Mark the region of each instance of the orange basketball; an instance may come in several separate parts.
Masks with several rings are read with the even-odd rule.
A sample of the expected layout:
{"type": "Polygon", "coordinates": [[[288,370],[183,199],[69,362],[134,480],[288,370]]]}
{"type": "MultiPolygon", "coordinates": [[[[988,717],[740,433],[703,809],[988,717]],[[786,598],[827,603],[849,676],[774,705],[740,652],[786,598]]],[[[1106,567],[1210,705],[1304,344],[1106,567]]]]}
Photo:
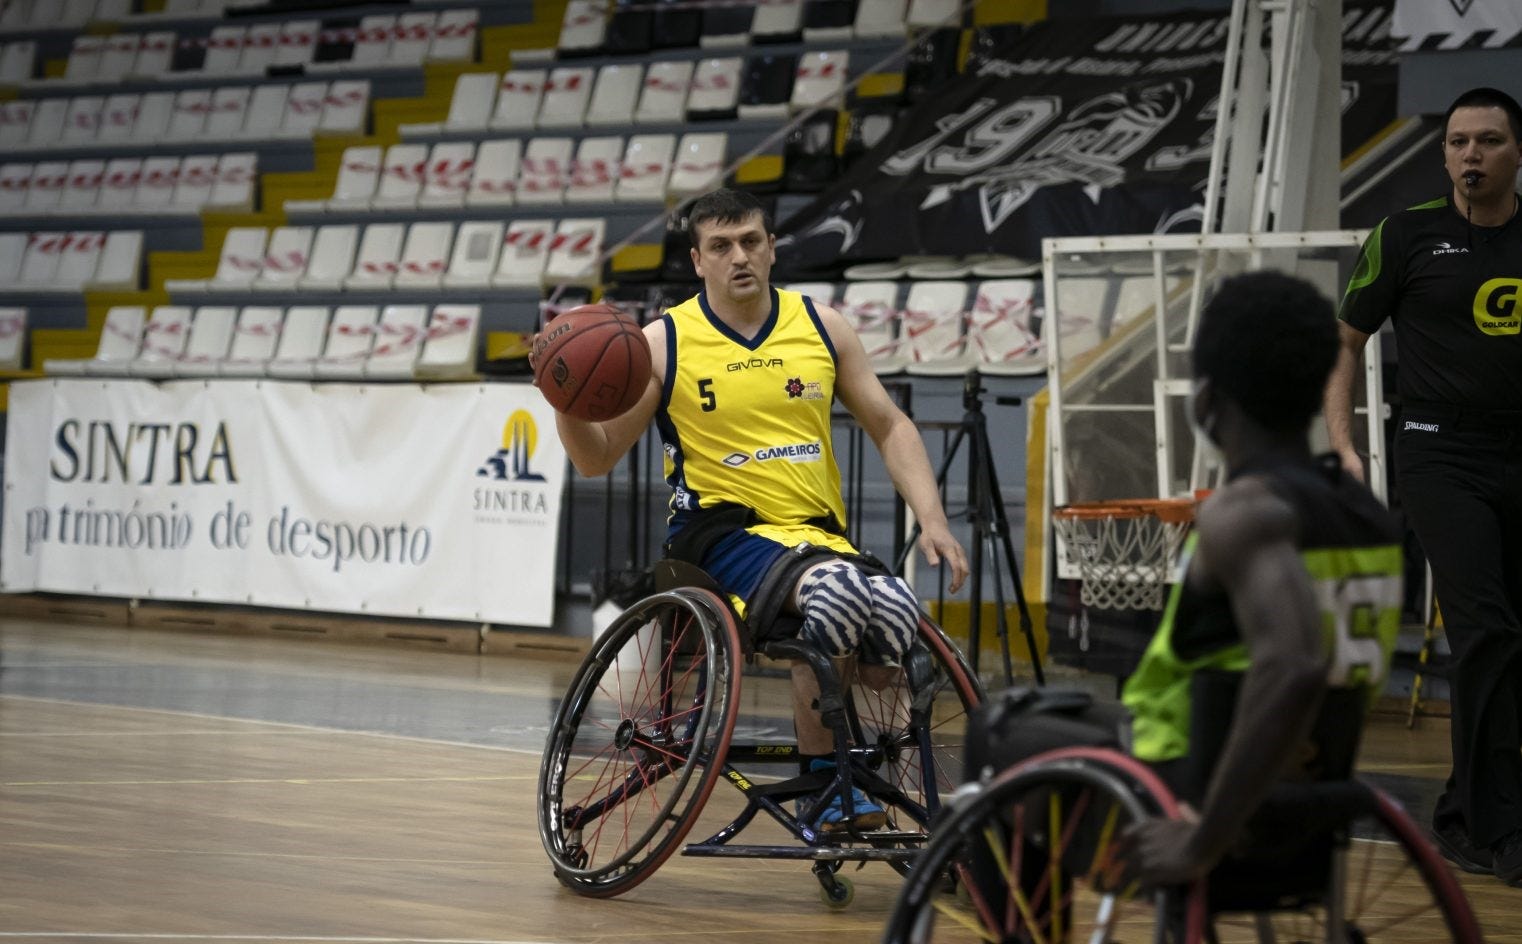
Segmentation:
{"type": "Polygon", "coordinates": [[[553,318],[535,341],[535,380],[542,393],[555,410],[586,421],[609,420],[626,412],[636,404],[649,384],[652,369],[650,350],[646,337],[635,320],[613,305],[599,303],[575,307],[553,318]]]}

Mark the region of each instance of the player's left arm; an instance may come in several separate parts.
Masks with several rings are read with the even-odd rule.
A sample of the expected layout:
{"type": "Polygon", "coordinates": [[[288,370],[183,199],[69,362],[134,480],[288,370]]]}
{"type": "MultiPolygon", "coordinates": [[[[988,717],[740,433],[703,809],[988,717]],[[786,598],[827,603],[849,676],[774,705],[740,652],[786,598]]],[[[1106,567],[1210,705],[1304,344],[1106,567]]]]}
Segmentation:
{"type": "Polygon", "coordinates": [[[826,305],[815,306],[836,353],[835,394],[875,443],[896,489],[912,510],[921,528],[919,546],[931,566],[945,562],[951,571],[950,591],[958,591],[968,572],[965,550],[951,533],[925,447],[917,427],[893,401],[872,369],[860,340],[842,314],[826,305]]]}
{"type": "Polygon", "coordinates": [[[1232,727],[1213,774],[1197,823],[1154,821],[1132,829],[1133,859],[1144,879],[1164,885],[1190,881],[1206,873],[1226,853],[1310,731],[1326,687],[1326,654],[1320,627],[1320,610],[1296,543],[1298,524],[1292,508],[1260,481],[1247,476],[1227,487],[1200,509],[1195,559],[1204,579],[1224,588],[1250,658],[1234,711],[1232,727]]]}

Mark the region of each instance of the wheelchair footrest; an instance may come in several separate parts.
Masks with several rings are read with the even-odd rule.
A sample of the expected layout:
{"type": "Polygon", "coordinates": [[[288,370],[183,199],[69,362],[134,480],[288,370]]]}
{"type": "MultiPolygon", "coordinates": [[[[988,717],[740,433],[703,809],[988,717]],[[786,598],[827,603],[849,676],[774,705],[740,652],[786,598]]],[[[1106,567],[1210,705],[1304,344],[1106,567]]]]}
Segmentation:
{"type": "Polygon", "coordinates": [[[682,855],[698,857],[775,859],[829,861],[909,861],[918,855],[925,836],[920,833],[899,833],[875,832],[867,835],[872,842],[912,842],[910,847],[886,848],[875,846],[736,846],[713,844],[689,844],[683,848],[682,855]]]}

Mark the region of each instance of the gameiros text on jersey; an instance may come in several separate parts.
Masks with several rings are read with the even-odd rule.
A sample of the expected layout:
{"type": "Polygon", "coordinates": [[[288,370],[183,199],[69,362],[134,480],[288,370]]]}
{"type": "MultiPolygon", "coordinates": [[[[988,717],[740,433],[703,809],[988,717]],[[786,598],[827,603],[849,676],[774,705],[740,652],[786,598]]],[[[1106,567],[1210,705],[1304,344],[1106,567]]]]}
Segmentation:
{"type": "Polygon", "coordinates": [[[758,461],[767,461],[777,459],[785,459],[791,462],[800,463],[819,461],[822,457],[822,443],[818,440],[811,442],[762,447],[754,452],[754,458],[758,461]]]}

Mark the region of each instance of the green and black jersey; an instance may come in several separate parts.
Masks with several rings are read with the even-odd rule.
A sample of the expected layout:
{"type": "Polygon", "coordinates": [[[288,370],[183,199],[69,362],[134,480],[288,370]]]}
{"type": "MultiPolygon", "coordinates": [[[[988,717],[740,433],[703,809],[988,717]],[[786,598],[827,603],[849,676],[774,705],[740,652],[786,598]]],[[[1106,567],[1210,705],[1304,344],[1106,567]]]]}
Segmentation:
{"type": "Polygon", "coordinates": [[[1398,388],[1403,402],[1441,403],[1474,408],[1514,408],[1522,402],[1522,225],[1516,218],[1499,227],[1471,226],[1446,197],[1386,217],[1369,236],[1341,304],[1339,318],[1360,331],[1373,334],[1387,318],[1393,318],[1400,366],[1398,388]]]}
{"type": "MultiPolygon", "coordinates": [[[[1235,476],[1255,475],[1295,510],[1298,526],[1297,547],[1318,599],[1327,654],[1328,684],[1337,687],[1363,687],[1376,698],[1386,677],[1399,627],[1403,566],[1401,534],[1390,512],[1362,485],[1343,472],[1334,455],[1326,455],[1313,464],[1283,462],[1241,469],[1235,476]]],[[[1197,536],[1188,537],[1182,566],[1186,576],[1174,587],[1158,629],[1122,694],[1132,718],[1134,755],[1150,763],[1179,759],[1189,752],[1192,676],[1202,670],[1246,671],[1250,658],[1224,591],[1205,592],[1192,585],[1187,573],[1197,536]]]]}

